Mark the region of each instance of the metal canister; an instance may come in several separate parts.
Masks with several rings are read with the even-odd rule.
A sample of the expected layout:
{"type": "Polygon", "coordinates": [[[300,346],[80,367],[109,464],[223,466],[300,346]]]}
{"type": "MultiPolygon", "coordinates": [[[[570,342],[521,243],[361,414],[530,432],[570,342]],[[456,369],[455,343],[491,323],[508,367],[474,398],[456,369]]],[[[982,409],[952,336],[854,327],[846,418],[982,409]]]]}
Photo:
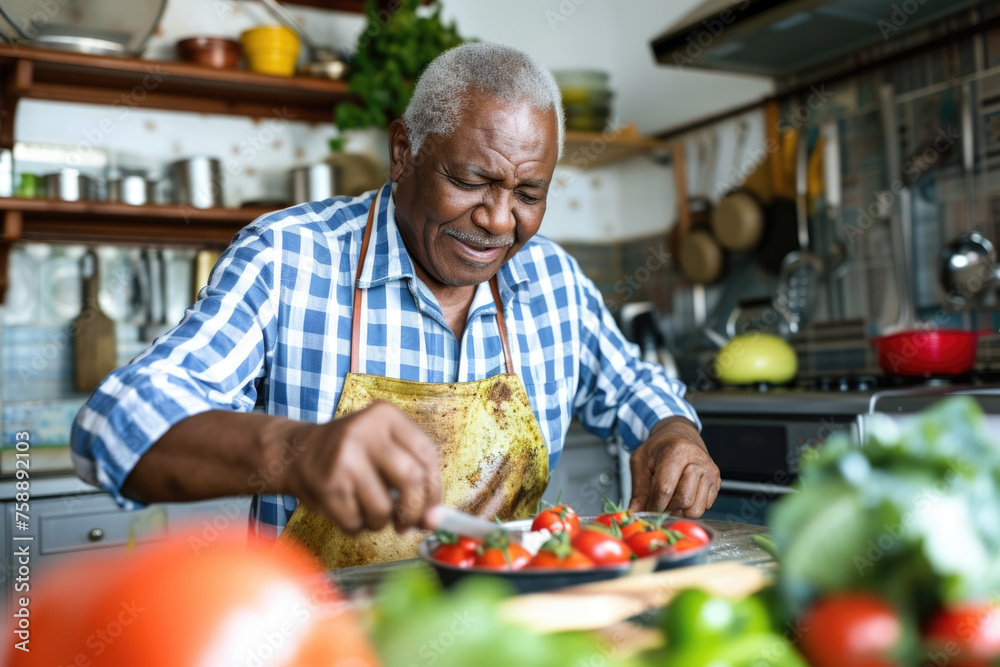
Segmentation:
{"type": "Polygon", "coordinates": [[[109,180],[107,184],[108,188],[108,201],[121,202],[139,206],[155,200],[154,193],[155,183],[139,175],[128,175],[120,178],[109,180]]]}
{"type": "Polygon", "coordinates": [[[44,176],[46,198],[65,201],[85,201],[97,199],[97,182],[91,177],[81,173],[77,168],[64,168],[57,172],[48,174],[44,176]]]}
{"type": "Polygon", "coordinates": [[[293,203],[297,204],[305,202],[322,200],[341,194],[341,174],[339,166],[326,162],[321,162],[311,165],[295,168],[290,171],[290,181],[293,203]]]}
{"type": "Polygon", "coordinates": [[[221,160],[205,156],[196,156],[175,162],[170,165],[170,172],[174,188],[174,198],[177,203],[190,205],[196,208],[203,209],[223,206],[222,175],[221,160]]]}

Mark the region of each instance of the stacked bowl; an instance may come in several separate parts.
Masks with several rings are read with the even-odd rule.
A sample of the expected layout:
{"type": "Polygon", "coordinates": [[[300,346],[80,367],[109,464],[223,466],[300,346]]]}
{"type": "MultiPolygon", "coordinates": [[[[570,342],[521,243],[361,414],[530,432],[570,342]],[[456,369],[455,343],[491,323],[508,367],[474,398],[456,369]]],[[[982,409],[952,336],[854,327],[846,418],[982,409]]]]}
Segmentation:
{"type": "Polygon", "coordinates": [[[613,93],[608,86],[609,73],[595,70],[562,70],[553,73],[560,88],[565,115],[566,130],[592,132],[599,132],[605,129],[611,114],[611,100],[613,93]]]}

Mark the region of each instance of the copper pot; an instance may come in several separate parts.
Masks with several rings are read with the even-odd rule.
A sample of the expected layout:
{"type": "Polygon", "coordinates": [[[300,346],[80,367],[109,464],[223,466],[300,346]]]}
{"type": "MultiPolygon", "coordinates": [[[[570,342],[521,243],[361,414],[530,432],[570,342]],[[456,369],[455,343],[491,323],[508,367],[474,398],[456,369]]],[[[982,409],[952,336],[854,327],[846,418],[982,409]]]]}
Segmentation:
{"type": "Polygon", "coordinates": [[[202,36],[179,40],[176,45],[177,52],[182,60],[216,69],[237,69],[242,56],[242,47],[239,42],[226,38],[202,36]]]}

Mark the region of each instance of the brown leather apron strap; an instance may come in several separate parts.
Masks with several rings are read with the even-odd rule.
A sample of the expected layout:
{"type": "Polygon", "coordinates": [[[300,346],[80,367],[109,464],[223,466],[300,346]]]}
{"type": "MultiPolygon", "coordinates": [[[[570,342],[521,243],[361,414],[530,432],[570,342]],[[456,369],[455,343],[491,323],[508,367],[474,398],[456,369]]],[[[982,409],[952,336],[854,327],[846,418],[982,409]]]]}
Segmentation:
{"type": "MultiPolygon", "coordinates": [[[[359,358],[361,315],[362,291],[358,285],[362,272],[368,249],[372,231],[375,212],[381,196],[377,196],[371,204],[363,238],[355,279],[355,285],[352,316],[351,361],[350,373],[359,373],[359,358]]],[[[502,302],[500,296],[497,280],[495,275],[489,280],[497,312],[496,319],[504,355],[506,372],[515,373],[506,328],[502,302]]]]}
{"type": "Polygon", "coordinates": [[[363,238],[355,279],[355,286],[352,315],[351,362],[350,373],[359,373],[359,357],[361,314],[362,291],[358,285],[362,272],[372,232],[375,211],[381,196],[377,196],[371,204],[363,238]]]}
{"type": "Polygon", "coordinates": [[[495,304],[497,310],[496,319],[501,340],[504,355],[506,372],[509,374],[515,373],[508,339],[502,300],[501,299],[496,274],[490,279],[490,284],[495,304]]]}

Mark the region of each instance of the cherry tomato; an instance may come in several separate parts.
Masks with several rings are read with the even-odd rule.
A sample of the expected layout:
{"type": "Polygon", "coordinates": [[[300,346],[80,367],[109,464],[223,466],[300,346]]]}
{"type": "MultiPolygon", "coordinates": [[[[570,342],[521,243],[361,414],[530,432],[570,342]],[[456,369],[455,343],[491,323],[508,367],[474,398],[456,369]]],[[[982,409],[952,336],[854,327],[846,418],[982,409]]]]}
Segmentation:
{"type": "Polygon", "coordinates": [[[532,555],[522,545],[515,543],[511,543],[504,546],[487,546],[475,557],[474,566],[485,569],[508,570],[522,569],[531,561],[532,555]]]}
{"type": "Polygon", "coordinates": [[[437,530],[433,532],[441,545],[453,545],[465,551],[475,552],[481,544],[481,542],[470,537],[458,535],[449,531],[437,530]]]}
{"type": "Polygon", "coordinates": [[[708,544],[710,541],[710,537],[703,527],[693,522],[685,520],[674,521],[669,527],[669,530],[678,532],[694,540],[700,544],[708,544]]]}
{"type": "Polygon", "coordinates": [[[481,546],[481,542],[472,538],[464,536],[459,536],[458,539],[457,544],[460,548],[473,553],[481,546]]]}
{"type": "Polygon", "coordinates": [[[932,653],[944,652],[954,667],[975,667],[988,665],[990,661],[1000,656],[1000,608],[984,605],[968,604],[939,611],[927,624],[924,634],[925,640],[932,653]]]}
{"type": "Polygon", "coordinates": [[[593,526],[588,527],[582,527],[578,535],[572,539],[572,546],[588,557],[597,565],[615,564],[626,563],[634,557],[632,549],[624,542],[605,531],[593,526]]]}
{"type": "Polygon", "coordinates": [[[643,530],[631,533],[625,540],[628,545],[638,556],[643,557],[653,554],[668,545],[668,536],[662,531],[649,526],[648,530],[643,530]]]}
{"type": "Polygon", "coordinates": [[[474,563],[476,559],[475,549],[469,550],[459,543],[453,544],[441,544],[431,554],[432,558],[437,561],[463,568],[471,567],[474,563]]]}
{"type": "Polygon", "coordinates": [[[598,515],[595,522],[609,528],[614,524],[621,526],[626,524],[632,521],[631,513],[626,510],[598,515]]]}
{"type": "Polygon", "coordinates": [[[540,512],[535,518],[531,527],[532,532],[545,529],[552,533],[566,532],[572,537],[578,533],[580,528],[578,515],[569,505],[557,505],[540,512]]]}
{"type": "Polygon", "coordinates": [[[535,555],[526,567],[527,569],[538,568],[569,569],[588,569],[594,567],[594,562],[589,558],[576,549],[570,549],[567,555],[561,556],[555,552],[550,550],[542,549],[535,555]]]}
{"type": "Polygon", "coordinates": [[[620,526],[622,539],[627,541],[634,534],[658,528],[649,522],[641,519],[633,519],[633,520],[620,526]]]}
{"type": "Polygon", "coordinates": [[[862,665],[869,667],[894,664],[890,654],[900,640],[902,633],[901,623],[894,609],[885,601],[867,592],[843,592],[821,599],[808,608],[798,621],[803,631],[800,648],[813,667],[850,667],[862,665]]]}

